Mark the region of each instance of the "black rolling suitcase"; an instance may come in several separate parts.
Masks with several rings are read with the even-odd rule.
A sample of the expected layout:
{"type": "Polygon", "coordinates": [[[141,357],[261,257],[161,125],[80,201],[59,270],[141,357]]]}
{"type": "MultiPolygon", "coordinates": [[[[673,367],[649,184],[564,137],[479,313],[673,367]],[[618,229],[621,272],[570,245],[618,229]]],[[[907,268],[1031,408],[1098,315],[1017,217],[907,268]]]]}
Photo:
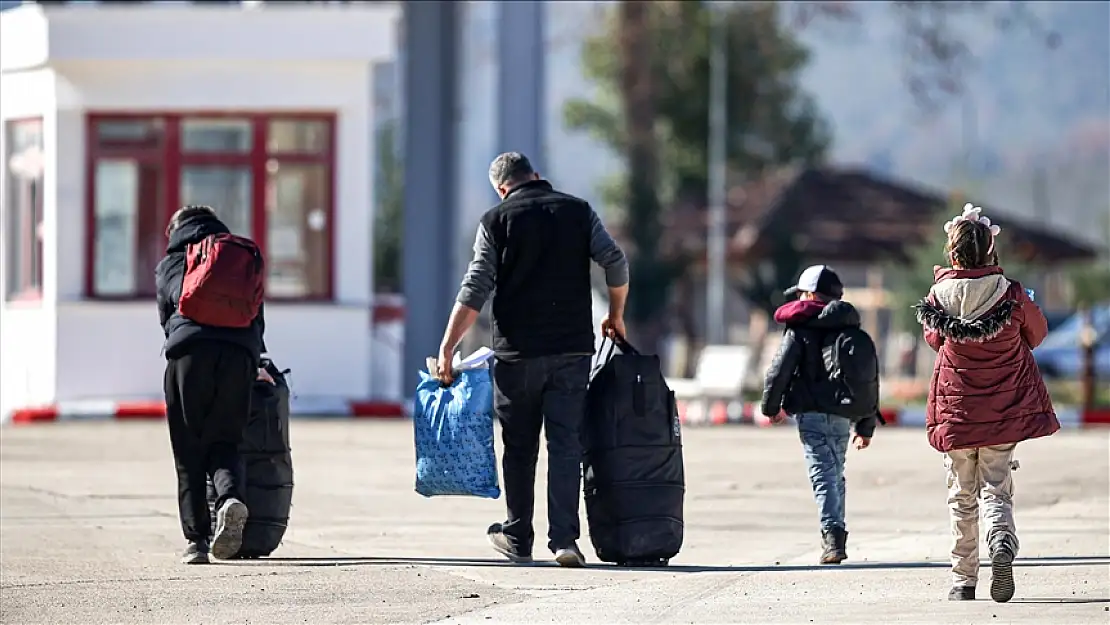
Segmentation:
{"type": "MultiPolygon", "coordinates": [[[[251,410],[240,446],[240,452],[244,465],[240,473],[246,483],[239,488],[249,513],[238,558],[255,558],[268,556],[278,547],[286,531],[292,503],[293,475],[289,436],[290,410],[290,391],[286,377],[290,370],[280,370],[269,360],[264,360],[263,365],[273,378],[275,385],[259,380],[254,383],[251,410]]],[[[215,493],[210,478],[208,484],[208,498],[215,526],[215,493]]]]}
{"type": "Polygon", "coordinates": [[[612,344],[591,381],[587,396],[587,413],[582,432],[584,452],[584,493],[590,537],[599,560],[625,566],[665,566],[681,549],[684,533],[683,514],[685,487],[680,425],[674,395],[665,382],[658,357],[641,354],[621,338],[616,343],[622,353],[614,355],[612,344]]]}

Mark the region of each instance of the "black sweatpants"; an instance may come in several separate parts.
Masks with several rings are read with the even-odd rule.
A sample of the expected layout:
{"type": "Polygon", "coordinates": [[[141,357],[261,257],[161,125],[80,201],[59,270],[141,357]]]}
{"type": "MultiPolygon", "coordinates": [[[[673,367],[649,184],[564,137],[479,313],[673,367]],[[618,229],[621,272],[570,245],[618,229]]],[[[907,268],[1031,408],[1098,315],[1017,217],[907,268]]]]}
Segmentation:
{"type": "Polygon", "coordinates": [[[519,555],[531,555],[534,537],[533,523],[536,467],[538,459],[541,425],[546,435],[548,454],[548,546],[553,552],[568,546],[580,537],[579,512],[582,452],[580,432],[585,413],[585,404],[591,358],[587,355],[556,355],[515,360],[495,360],[493,371],[495,412],[502,426],[503,451],[503,478],[508,517],[502,530],[519,555]]]}
{"type": "Polygon", "coordinates": [[[206,478],[211,475],[217,495],[217,509],[229,498],[241,498],[239,491],[242,467],[238,449],[250,411],[252,386],[258,374],[253,356],[242,347],[218,341],[196,341],[181,356],[167,361],[164,382],[168,426],[178,479],[179,516],[185,538],[191,541],[209,539],[212,523],[207,502],[206,478]]]}

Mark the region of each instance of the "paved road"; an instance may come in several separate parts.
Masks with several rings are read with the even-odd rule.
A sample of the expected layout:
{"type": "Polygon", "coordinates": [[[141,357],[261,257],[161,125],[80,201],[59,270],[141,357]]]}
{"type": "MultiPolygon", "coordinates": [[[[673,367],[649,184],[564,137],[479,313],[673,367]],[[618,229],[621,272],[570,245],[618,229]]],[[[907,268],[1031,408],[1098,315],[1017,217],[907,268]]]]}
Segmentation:
{"type": "Polygon", "coordinates": [[[320,623],[699,623],[1110,623],[1110,440],[1105,432],[1068,432],[1020,447],[1017,480],[1018,521],[1023,545],[1016,600],[1009,604],[947,602],[945,490],[940,456],[928,448],[920,431],[881,430],[872,450],[851,453],[848,467],[851,564],[829,569],[816,566],[818,531],[796,434],[788,429],[724,428],[686,429],[688,500],[686,548],[668,570],[624,571],[605,566],[575,571],[547,565],[509,566],[488,550],[483,529],[502,515],[502,501],[422,498],[412,492],[411,428],[407,423],[297,422],[293,434],[297,480],[293,521],[284,546],[268,561],[188,567],[176,563],[181,541],[176,519],[175,483],[164,424],[74,423],[0,430],[0,566],[0,621],[13,624],[320,623]]]}

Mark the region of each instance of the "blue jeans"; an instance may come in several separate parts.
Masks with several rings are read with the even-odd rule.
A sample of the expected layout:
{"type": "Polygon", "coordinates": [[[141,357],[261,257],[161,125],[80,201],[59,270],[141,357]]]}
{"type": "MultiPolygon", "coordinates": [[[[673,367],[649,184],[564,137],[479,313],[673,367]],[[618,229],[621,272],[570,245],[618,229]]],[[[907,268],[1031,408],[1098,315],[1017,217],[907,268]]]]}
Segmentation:
{"type": "Polygon", "coordinates": [[[821,413],[803,413],[795,416],[805,456],[809,476],[820,515],[820,523],[823,531],[834,527],[845,528],[845,500],[846,496],[844,472],[845,460],[850,437],[851,423],[847,418],[821,413]]]}

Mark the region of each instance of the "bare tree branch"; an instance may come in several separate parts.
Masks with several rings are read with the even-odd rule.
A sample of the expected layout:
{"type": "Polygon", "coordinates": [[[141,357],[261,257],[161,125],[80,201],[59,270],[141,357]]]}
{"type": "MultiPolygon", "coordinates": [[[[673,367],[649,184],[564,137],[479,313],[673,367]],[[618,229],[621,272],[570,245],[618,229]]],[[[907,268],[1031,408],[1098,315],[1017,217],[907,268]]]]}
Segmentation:
{"type": "MultiPolygon", "coordinates": [[[[996,28],[1003,31],[1022,29],[1038,38],[1047,50],[1055,50],[1063,43],[1061,35],[1051,30],[1021,0],[991,1],[894,0],[888,4],[902,28],[903,75],[907,89],[925,114],[938,112],[945,100],[962,94],[966,86],[966,79],[976,60],[959,25],[977,21],[979,28],[996,28]]],[[[791,23],[801,29],[820,23],[858,25],[864,21],[857,4],[841,1],[821,0],[814,2],[790,2],[791,23]]]]}

